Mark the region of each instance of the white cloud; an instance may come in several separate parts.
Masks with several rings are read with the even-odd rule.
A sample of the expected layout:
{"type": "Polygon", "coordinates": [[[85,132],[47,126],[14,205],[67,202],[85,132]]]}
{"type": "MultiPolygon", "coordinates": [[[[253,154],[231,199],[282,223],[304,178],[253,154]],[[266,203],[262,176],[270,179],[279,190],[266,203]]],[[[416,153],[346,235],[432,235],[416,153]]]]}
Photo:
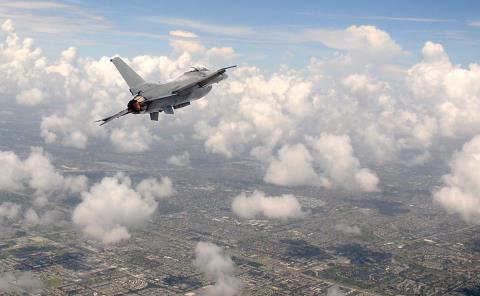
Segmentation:
{"type": "Polygon", "coordinates": [[[205,275],[207,279],[216,282],[213,286],[207,288],[205,295],[210,296],[230,296],[237,295],[240,291],[242,285],[240,281],[234,277],[234,264],[230,257],[223,254],[223,250],[214,244],[206,242],[199,242],[195,249],[195,256],[194,265],[205,275]]]}
{"type": "Polygon", "coordinates": [[[443,177],[445,186],[433,194],[434,200],[446,209],[450,213],[454,213],[458,214],[467,222],[476,224],[480,224],[480,136],[476,136],[469,142],[464,145],[461,151],[454,154],[451,163],[451,173],[443,177]]]}
{"type": "Polygon", "coordinates": [[[254,191],[249,197],[245,192],[235,197],[232,203],[232,209],[235,214],[243,218],[251,219],[260,214],[261,214],[268,218],[280,219],[297,218],[304,216],[304,212],[302,211],[301,206],[295,196],[288,194],[280,196],[266,196],[262,191],[254,191]]]}
{"type": "Polygon", "coordinates": [[[44,97],[42,91],[37,88],[33,88],[26,90],[22,90],[16,97],[16,99],[19,104],[26,105],[36,105],[42,102],[44,97]]]}
{"type": "Polygon", "coordinates": [[[10,151],[0,151],[0,163],[2,174],[0,174],[0,190],[19,190],[24,188],[24,180],[27,176],[27,173],[22,169],[23,163],[19,158],[14,152],[10,151]]]}
{"type": "Polygon", "coordinates": [[[155,138],[146,127],[142,126],[138,126],[126,127],[121,128],[115,128],[111,133],[110,138],[114,148],[115,149],[121,152],[140,152],[144,151],[148,149],[150,144],[153,140],[155,138]]]}
{"type": "Polygon", "coordinates": [[[313,159],[310,153],[303,144],[297,144],[293,146],[287,145],[281,148],[278,153],[278,158],[274,158],[271,162],[264,178],[265,182],[279,185],[290,186],[313,185],[320,185],[322,182],[314,170],[312,166],[313,159]]]}
{"type": "Polygon", "coordinates": [[[264,178],[265,182],[285,186],[297,186],[306,185],[332,187],[338,187],[353,190],[357,190],[369,192],[378,190],[378,177],[368,169],[360,167],[359,160],[354,156],[349,137],[345,135],[339,136],[330,134],[322,133],[320,137],[307,137],[307,141],[314,151],[313,157],[310,152],[303,144],[299,143],[293,146],[286,145],[281,148],[278,153],[278,157],[272,159],[269,164],[266,174],[264,178]],[[321,174],[318,174],[314,168],[315,163],[319,166],[321,174]]]}
{"type": "Polygon", "coordinates": [[[8,20],[5,20],[1,27],[2,31],[6,33],[10,33],[15,31],[15,27],[13,21],[10,19],[6,19],[8,20]]]}
{"type": "Polygon", "coordinates": [[[176,194],[172,181],[169,177],[162,177],[160,182],[154,178],[150,178],[142,180],[136,187],[136,189],[140,194],[148,199],[161,199],[169,197],[176,194]]]}
{"type": "Polygon", "coordinates": [[[76,148],[81,149],[86,149],[88,142],[88,137],[86,133],[82,131],[75,128],[76,124],[70,119],[66,117],[61,117],[57,115],[52,115],[43,118],[40,127],[41,131],[41,135],[46,143],[55,143],[60,137],[62,138],[61,142],[64,146],[76,148]]]}
{"type": "Polygon", "coordinates": [[[32,147],[29,155],[23,162],[13,151],[0,151],[0,170],[3,172],[0,177],[0,190],[17,190],[30,189],[34,190],[36,195],[49,195],[57,193],[66,193],[77,194],[86,188],[87,184],[87,179],[84,175],[76,176],[64,176],[59,172],[55,168],[51,162],[50,156],[43,151],[43,149],[36,147],[32,147]]]}
{"type": "Polygon", "coordinates": [[[186,31],[178,30],[172,30],[174,31],[170,31],[169,34],[170,36],[184,38],[196,38],[198,37],[195,33],[186,31]]]}
{"type": "Polygon", "coordinates": [[[82,175],[75,176],[69,175],[64,175],[55,168],[51,161],[50,156],[38,147],[32,147],[29,155],[23,160],[18,157],[14,152],[8,151],[0,151],[0,169],[3,173],[0,176],[0,190],[6,190],[23,191],[32,197],[32,206],[26,210],[22,210],[20,205],[7,202],[0,204],[0,220],[4,218],[22,221],[25,226],[50,225],[56,223],[64,218],[62,213],[56,210],[45,209],[49,203],[50,198],[64,199],[68,195],[76,196],[86,189],[88,184],[88,180],[86,176],[82,175]]]}
{"type": "Polygon", "coordinates": [[[452,65],[449,58],[442,45],[430,42],[426,42],[422,51],[423,55],[423,61],[411,67],[407,73],[407,80],[408,86],[411,91],[420,101],[420,103],[426,104],[431,109],[432,115],[436,117],[439,123],[440,132],[445,136],[450,137],[459,137],[472,136],[480,132],[480,87],[477,82],[480,78],[480,66],[476,64],[470,64],[468,68],[464,68],[452,65]]]}
{"type": "MultiPolygon", "coordinates": [[[[41,49],[35,47],[32,39],[28,38],[22,39],[16,34],[13,22],[9,20],[3,23],[2,29],[6,36],[0,47],[0,73],[5,77],[0,83],[0,91],[5,97],[16,96],[19,104],[32,105],[42,103],[47,105],[47,110],[55,110],[41,118],[41,134],[47,144],[59,143],[65,146],[86,149],[91,138],[109,139],[118,150],[124,152],[132,152],[145,151],[156,138],[151,132],[154,126],[148,125],[144,116],[129,116],[129,125],[120,125],[116,122],[100,128],[94,121],[124,109],[130,97],[127,86],[107,56],[96,59],[80,57],[74,47],[70,47],[63,51],[59,59],[51,61],[43,55],[41,49]]],[[[135,57],[132,61],[126,60],[136,70],[149,81],[165,81],[179,74],[192,65],[190,54],[182,51],[175,58],[144,56],[135,57]]]]}
{"type": "Polygon", "coordinates": [[[124,239],[128,239],[130,235],[128,228],[137,226],[143,223],[152,216],[157,206],[157,202],[154,198],[164,198],[174,193],[170,179],[163,177],[161,183],[152,178],[143,180],[138,184],[136,188],[132,188],[132,182],[129,177],[119,173],[112,177],[105,177],[100,182],[93,185],[88,192],[82,193],[82,201],[74,210],[72,219],[75,224],[82,228],[82,231],[88,236],[101,241],[106,244],[114,243],[124,239]]]}
{"type": "Polygon", "coordinates": [[[170,156],[167,160],[167,163],[176,166],[186,166],[190,164],[190,154],[187,152],[189,151],[184,151],[182,154],[178,155],[174,155],[170,156]]]}
{"type": "Polygon", "coordinates": [[[381,58],[381,57],[386,56],[390,57],[397,55],[401,55],[405,53],[397,43],[392,39],[388,33],[373,26],[364,25],[362,26],[351,26],[344,30],[309,29],[304,31],[304,35],[300,37],[306,40],[319,42],[331,48],[347,50],[354,52],[360,52],[366,56],[381,58]]]}
{"type": "Polygon", "coordinates": [[[349,136],[343,135],[339,136],[330,134],[322,133],[320,137],[316,138],[308,138],[308,141],[314,150],[318,161],[329,184],[335,187],[340,187],[352,190],[359,190],[367,192],[378,191],[378,177],[368,169],[360,167],[359,161],[354,155],[349,136]]]}
{"type": "MultiPolygon", "coordinates": [[[[64,213],[54,209],[53,210],[45,208],[46,204],[39,204],[34,201],[33,206],[38,209],[36,211],[32,206],[27,209],[23,208],[18,204],[6,202],[0,204],[0,234],[4,230],[1,226],[2,223],[6,218],[9,222],[14,221],[20,223],[25,227],[47,226],[52,225],[58,225],[59,222],[63,221],[65,217],[64,213]]],[[[3,223],[5,226],[10,224],[3,223]]],[[[49,201],[45,199],[45,203],[49,201]]]]}
{"type": "Polygon", "coordinates": [[[12,273],[8,272],[0,274],[0,292],[4,292],[8,294],[12,293],[15,294],[19,293],[20,294],[26,293],[31,294],[35,294],[40,293],[43,287],[43,283],[30,272],[20,272],[12,273]]]}
{"type": "Polygon", "coordinates": [[[249,138],[253,137],[251,127],[250,125],[243,121],[237,122],[221,122],[213,129],[208,126],[204,122],[200,121],[196,125],[197,134],[201,135],[200,137],[206,138],[205,145],[206,150],[209,152],[221,154],[230,159],[235,154],[242,151],[244,143],[249,141],[249,138]]]}
{"type": "MultiPolygon", "coordinates": [[[[326,101],[319,96],[315,87],[319,82],[315,72],[309,77],[285,67],[266,77],[259,69],[252,67],[240,67],[231,72],[231,77],[215,87],[215,95],[210,95],[208,99],[197,102],[183,116],[181,121],[174,118],[174,125],[179,124],[185,126],[195,123],[196,137],[205,141],[205,147],[208,152],[223,154],[228,157],[247,152],[260,159],[269,160],[277,146],[292,145],[291,140],[313,127],[316,118],[332,123],[353,117],[349,113],[328,121],[328,117],[343,111],[338,110],[338,95],[326,101]],[[194,108],[202,108],[206,109],[196,113],[194,108]]],[[[27,90],[35,86],[54,102],[58,111],[44,117],[41,123],[41,134],[47,143],[59,143],[66,146],[83,149],[87,148],[91,138],[109,138],[115,148],[122,152],[139,152],[147,150],[156,139],[152,131],[160,127],[147,124],[145,118],[129,116],[100,129],[93,121],[124,108],[129,97],[125,83],[105,56],[97,60],[79,57],[74,48],[69,48],[63,52],[59,60],[50,63],[33,45],[33,41],[23,42],[17,37],[13,29],[6,23],[10,40],[3,53],[7,62],[5,68],[10,70],[20,63],[17,75],[6,75],[17,79],[9,82],[9,86],[23,87],[27,90]],[[78,97],[86,98],[79,103],[78,97]],[[22,69],[31,69],[34,64],[32,72],[22,69]]],[[[149,81],[164,81],[174,77],[196,62],[188,52],[182,51],[174,59],[166,57],[139,56],[127,61],[136,70],[149,81]]],[[[368,87],[362,90],[360,78],[365,77],[358,74],[345,80],[353,95],[378,96],[383,105],[390,106],[388,96],[379,92],[389,92],[388,87],[372,78],[368,77],[368,87]]],[[[213,64],[225,58],[233,58],[236,54],[232,47],[213,47],[202,52],[198,60],[213,64]]],[[[376,128],[378,137],[371,136],[371,146],[380,151],[381,146],[377,138],[386,135],[392,137],[393,131],[376,128]]],[[[396,153],[395,142],[391,140],[392,148],[381,154],[387,158],[396,153]]],[[[369,114],[369,110],[351,110],[356,114],[369,114]]],[[[346,101],[339,105],[346,106],[353,104],[346,101]]],[[[384,122],[393,122],[390,115],[384,122]]],[[[324,122],[313,129],[328,125],[324,122]]],[[[370,98],[361,98],[364,102],[370,98]]],[[[11,92],[18,93],[18,89],[11,92]]],[[[372,106],[365,104],[365,108],[372,106]]]]}
{"type": "Polygon", "coordinates": [[[208,64],[217,64],[233,60],[239,56],[232,47],[212,47],[205,52],[206,59],[208,64]]]}
{"type": "Polygon", "coordinates": [[[24,225],[28,227],[43,226],[58,224],[58,221],[63,221],[64,217],[63,213],[57,210],[45,210],[41,212],[37,212],[34,208],[29,208],[24,212],[24,216],[22,221],[24,225]]]}
{"type": "MultiPolygon", "coordinates": [[[[203,141],[207,152],[230,157],[249,154],[264,163],[266,168],[265,181],[281,185],[308,185],[337,187],[370,191],[378,188],[378,179],[374,173],[366,168],[372,163],[385,163],[396,161],[412,165],[424,163],[432,159],[432,144],[447,138],[469,137],[480,133],[480,109],[479,64],[472,64],[467,67],[452,64],[443,46],[428,41],[422,50],[423,60],[407,68],[393,59],[404,54],[402,48],[384,31],[372,26],[353,26],[343,30],[308,30],[279,35],[271,34],[269,41],[281,36],[289,38],[284,42],[320,42],[339,51],[329,56],[311,60],[305,69],[297,71],[285,65],[267,75],[262,69],[251,66],[243,66],[229,72],[229,79],[217,85],[206,99],[195,102],[184,112],[170,120],[161,119],[161,125],[152,125],[142,116],[129,116],[100,128],[93,121],[123,109],[130,96],[125,83],[106,57],[95,59],[79,56],[74,48],[67,48],[58,60],[50,61],[35,47],[32,39],[18,38],[11,20],[1,25],[6,37],[0,48],[0,73],[5,79],[0,82],[0,91],[6,99],[35,88],[43,94],[43,104],[50,104],[46,110],[55,110],[41,118],[41,134],[46,142],[84,149],[95,139],[109,139],[118,151],[129,152],[146,151],[157,140],[158,128],[182,128],[182,133],[203,141]],[[336,155],[345,159],[351,170],[340,170],[319,156],[306,137],[314,138],[321,134],[347,135],[352,154],[336,155]],[[299,160],[299,168],[285,161],[290,158],[299,160]],[[299,175],[295,176],[290,170],[297,170],[299,175]]],[[[149,81],[166,81],[175,77],[191,66],[203,62],[210,67],[226,57],[237,55],[234,49],[219,44],[211,49],[200,43],[202,50],[174,48],[171,56],[139,56],[125,60],[149,81]]],[[[190,28],[198,24],[188,20],[181,25],[171,19],[166,21],[178,28],[190,28]]],[[[264,33],[250,28],[236,35],[245,37],[264,33]]],[[[211,28],[205,27],[197,31],[203,32],[211,28]]],[[[185,41],[200,42],[191,38],[185,41]]]]}
{"type": "Polygon", "coordinates": [[[170,41],[170,46],[176,50],[180,52],[199,53],[204,52],[205,48],[200,42],[192,40],[179,39],[175,39],[170,41]]]}

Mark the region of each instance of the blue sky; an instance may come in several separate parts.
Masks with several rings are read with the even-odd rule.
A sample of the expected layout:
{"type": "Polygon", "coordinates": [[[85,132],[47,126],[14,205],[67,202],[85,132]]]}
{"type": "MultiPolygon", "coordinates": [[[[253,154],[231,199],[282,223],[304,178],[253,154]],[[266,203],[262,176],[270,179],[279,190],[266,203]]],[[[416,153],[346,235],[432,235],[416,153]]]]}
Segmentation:
{"type": "Polygon", "coordinates": [[[208,46],[232,46],[239,55],[239,62],[263,65],[272,68],[285,63],[297,68],[307,64],[310,57],[323,57],[335,50],[322,44],[306,41],[293,41],[284,39],[283,35],[294,36],[306,29],[342,30],[352,25],[372,25],[387,32],[401,47],[412,54],[407,59],[418,60],[423,43],[429,40],[443,44],[453,62],[465,65],[479,61],[480,43],[480,1],[440,1],[219,1],[135,1],[135,5],[129,1],[52,1],[0,3],[0,18],[13,18],[20,33],[25,36],[32,36],[49,57],[55,57],[61,49],[73,45],[79,48],[80,54],[94,57],[116,55],[131,56],[144,54],[163,55],[171,53],[168,31],[179,30],[193,32],[199,36],[199,41],[208,46]]]}

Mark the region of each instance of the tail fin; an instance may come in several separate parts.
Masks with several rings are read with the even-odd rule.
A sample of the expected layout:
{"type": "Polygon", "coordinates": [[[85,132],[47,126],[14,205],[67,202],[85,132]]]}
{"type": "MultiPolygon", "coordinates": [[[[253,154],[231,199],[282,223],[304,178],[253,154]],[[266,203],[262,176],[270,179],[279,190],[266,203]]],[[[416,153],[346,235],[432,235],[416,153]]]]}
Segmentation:
{"type": "Polygon", "coordinates": [[[139,86],[143,84],[145,84],[145,80],[140,76],[131,68],[119,57],[115,57],[110,60],[115,66],[120,73],[123,78],[126,82],[131,90],[132,90],[139,86]]]}

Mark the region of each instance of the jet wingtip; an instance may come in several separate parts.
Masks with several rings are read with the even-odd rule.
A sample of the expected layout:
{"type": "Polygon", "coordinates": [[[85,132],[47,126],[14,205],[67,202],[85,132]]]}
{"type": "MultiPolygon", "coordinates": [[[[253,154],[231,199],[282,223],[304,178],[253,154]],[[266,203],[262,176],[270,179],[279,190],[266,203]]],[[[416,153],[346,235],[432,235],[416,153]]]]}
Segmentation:
{"type": "Polygon", "coordinates": [[[96,123],[100,123],[99,126],[100,126],[104,125],[107,121],[106,121],[102,119],[101,120],[97,120],[93,122],[96,123]]]}

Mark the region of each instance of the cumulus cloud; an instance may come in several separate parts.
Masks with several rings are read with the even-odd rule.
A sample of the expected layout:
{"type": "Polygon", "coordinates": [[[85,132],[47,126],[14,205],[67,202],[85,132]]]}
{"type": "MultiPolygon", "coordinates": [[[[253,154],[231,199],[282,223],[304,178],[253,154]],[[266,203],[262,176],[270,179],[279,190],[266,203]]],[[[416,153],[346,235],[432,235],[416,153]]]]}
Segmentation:
{"type": "Polygon", "coordinates": [[[397,56],[405,55],[406,53],[391,37],[388,33],[374,26],[367,25],[357,26],[353,25],[343,30],[315,29],[310,29],[304,30],[301,34],[292,37],[293,40],[297,39],[300,41],[320,42],[326,46],[337,49],[346,50],[356,56],[361,56],[364,58],[386,59],[397,56]]]}
{"type": "Polygon", "coordinates": [[[43,283],[30,272],[22,272],[12,273],[8,272],[6,273],[0,274],[0,292],[17,294],[18,293],[22,294],[23,293],[33,294],[40,293],[43,287],[43,283]]]}
{"type": "Polygon", "coordinates": [[[308,141],[313,147],[315,153],[329,185],[355,190],[359,190],[369,192],[378,190],[378,177],[368,169],[360,167],[359,161],[354,155],[349,136],[341,135],[341,136],[323,133],[317,138],[309,138],[308,141]]]}
{"type": "Polygon", "coordinates": [[[280,219],[297,218],[302,217],[304,214],[298,201],[295,196],[288,194],[280,196],[266,196],[264,192],[258,191],[254,191],[249,197],[245,192],[235,197],[232,203],[232,209],[235,214],[242,218],[250,219],[255,217],[260,214],[268,218],[280,219]]]}
{"type": "Polygon", "coordinates": [[[291,146],[287,145],[281,148],[278,153],[278,157],[273,158],[269,165],[264,179],[266,182],[278,185],[291,186],[309,185],[331,187],[338,187],[353,190],[357,190],[369,192],[378,190],[378,177],[368,169],[360,167],[359,161],[354,155],[349,136],[343,135],[339,136],[325,133],[323,133],[318,137],[306,137],[307,142],[313,149],[313,154],[301,143],[291,146]],[[318,165],[321,174],[314,169],[314,165],[318,165]]]}
{"type": "Polygon", "coordinates": [[[5,190],[24,191],[33,196],[32,207],[24,208],[17,204],[6,202],[0,204],[0,220],[5,218],[18,221],[28,227],[33,227],[39,225],[50,225],[56,223],[64,218],[62,213],[56,210],[51,210],[46,207],[52,197],[61,199],[68,195],[75,196],[86,190],[88,183],[87,177],[83,175],[74,176],[70,175],[64,175],[57,170],[51,162],[51,157],[42,148],[36,147],[32,147],[29,155],[23,160],[15,153],[11,151],[0,151],[0,169],[4,173],[0,175],[0,190],[5,190]]]}
{"type": "Polygon", "coordinates": [[[438,119],[440,131],[444,136],[451,137],[457,137],[472,136],[480,131],[480,87],[477,82],[480,78],[480,66],[477,64],[470,64],[468,68],[452,65],[450,60],[442,45],[431,42],[426,42],[422,50],[423,56],[423,61],[411,67],[407,73],[407,85],[412,92],[423,104],[427,104],[432,107],[432,116],[438,119]]]}
{"type": "Polygon", "coordinates": [[[33,208],[29,208],[24,212],[24,216],[22,222],[25,226],[29,227],[42,226],[52,225],[64,219],[64,214],[56,210],[43,210],[42,212],[38,212],[33,208]]]}
{"type": "MultiPolygon", "coordinates": [[[[32,39],[18,37],[12,21],[6,21],[2,27],[5,37],[0,50],[0,71],[5,79],[0,82],[0,92],[23,103],[29,98],[38,103],[55,105],[54,111],[41,119],[41,135],[46,142],[84,149],[95,139],[108,139],[119,152],[140,152],[149,149],[156,140],[157,129],[166,128],[182,128],[182,134],[203,141],[206,152],[223,155],[228,158],[249,155],[264,163],[266,169],[265,182],[289,186],[310,185],[368,191],[378,190],[378,177],[368,168],[371,163],[399,162],[413,165],[422,164],[432,159],[432,144],[446,138],[465,138],[480,133],[479,65],[474,63],[466,67],[452,64],[445,49],[439,44],[427,41],[422,49],[423,59],[412,65],[397,62],[396,57],[401,57],[405,52],[388,33],[373,26],[352,26],[343,30],[327,30],[315,29],[299,32],[297,41],[319,42],[338,51],[330,55],[311,59],[306,68],[298,71],[284,65],[269,74],[257,67],[245,65],[229,72],[229,78],[216,86],[208,98],[194,103],[188,110],[168,121],[161,117],[161,125],[153,125],[140,116],[128,116],[128,125],[119,120],[99,129],[93,121],[123,109],[130,96],[125,83],[106,57],[95,59],[79,56],[74,47],[66,49],[57,60],[49,61],[35,45],[32,39]],[[306,139],[319,138],[323,133],[348,137],[352,153],[340,155],[349,169],[341,170],[319,155],[314,146],[306,139]],[[298,167],[288,163],[287,159],[300,161],[298,167]],[[35,94],[42,93],[41,101],[35,94]]],[[[148,81],[167,81],[179,75],[190,66],[205,63],[210,67],[223,59],[239,57],[234,49],[220,45],[209,48],[196,39],[178,32],[172,34],[172,54],[162,56],[140,55],[126,61],[148,81]]],[[[192,23],[181,19],[183,29],[191,27],[192,23]]]]}
{"type": "MultiPolygon", "coordinates": [[[[55,209],[51,210],[44,208],[46,204],[38,205],[34,202],[36,209],[30,207],[27,209],[18,204],[7,202],[3,202],[5,203],[0,204],[0,224],[6,219],[10,222],[14,221],[21,224],[26,227],[46,226],[53,225],[58,225],[59,221],[63,221],[65,217],[63,213],[55,209]]],[[[1,233],[3,229],[0,225],[0,232],[1,233]]]]}
{"type": "Polygon", "coordinates": [[[42,102],[44,97],[43,92],[37,88],[33,88],[26,90],[22,90],[16,97],[16,99],[19,104],[26,105],[36,105],[42,102]]]}
{"type": "Polygon", "coordinates": [[[150,199],[161,199],[169,197],[176,194],[172,181],[169,177],[162,177],[159,183],[156,178],[148,178],[143,180],[136,186],[136,190],[143,196],[150,199]]]}
{"type": "MultiPolygon", "coordinates": [[[[23,39],[17,35],[12,21],[8,20],[2,26],[5,38],[4,42],[0,45],[0,73],[5,75],[0,84],[0,92],[7,98],[11,96],[20,104],[33,106],[40,103],[51,105],[53,112],[44,116],[41,121],[41,135],[46,143],[56,143],[81,149],[87,148],[91,138],[110,139],[115,147],[122,152],[132,152],[145,151],[156,138],[145,124],[145,118],[132,118],[129,125],[118,125],[114,123],[101,129],[94,121],[124,109],[130,97],[127,86],[107,57],[96,59],[80,57],[74,47],[68,48],[62,52],[59,59],[51,61],[45,57],[40,49],[35,47],[33,39],[27,38],[23,39]]],[[[192,65],[192,56],[182,49],[174,58],[145,56],[140,56],[126,61],[146,79],[150,81],[166,81],[176,76],[192,65]]]]}
{"type": "Polygon", "coordinates": [[[0,189],[5,190],[19,190],[24,188],[24,180],[28,177],[26,172],[23,169],[23,163],[15,153],[11,151],[2,151],[0,154],[0,164],[3,172],[0,176],[0,189]]]}
{"type": "Polygon", "coordinates": [[[341,223],[335,225],[335,230],[339,231],[343,233],[350,234],[358,235],[361,234],[361,229],[356,225],[351,226],[346,224],[341,223]]]}
{"type": "Polygon", "coordinates": [[[182,154],[178,155],[174,155],[170,156],[167,160],[167,163],[176,166],[186,166],[190,164],[190,154],[187,152],[189,151],[184,151],[182,154]]]}
{"type": "Polygon", "coordinates": [[[462,150],[454,154],[451,163],[451,173],[443,176],[445,186],[433,194],[434,200],[446,209],[450,213],[454,213],[458,214],[467,222],[476,224],[480,224],[480,136],[477,136],[463,146],[462,150]]]}
{"type": "Polygon", "coordinates": [[[297,144],[293,146],[287,145],[281,148],[278,153],[278,157],[273,159],[268,168],[264,178],[265,182],[280,185],[290,186],[309,185],[318,185],[322,183],[312,166],[313,159],[310,153],[303,144],[297,144]]]}
{"type": "Polygon", "coordinates": [[[34,190],[36,195],[50,195],[56,193],[66,193],[77,194],[84,190],[87,186],[87,179],[84,175],[76,176],[64,176],[55,168],[51,162],[50,157],[42,148],[36,147],[32,147],[29,156],[22,161],[13,151],[0,151],[0,168],[3,172],[0,177],[0,190],[20,190],[29,189],[34,190]]]}
{"type": "Polygon", "coordinates": [[[86,235],[107,244],[114,243],[124,239],[128,239],[130,235],[128,228],[140,225],[153,215],[157,206],[156,198],[164,198],[174,193],[170,179],[165,177],[159,182],[152,178],[142,180],[136,187],[132,187],[132,180],[127,176],[120,173],[112,177],[105,177],[100,182],[93,185],[90,190],[82,194],[82,201],[74,210],[72,219],[75,224],[79,226],[86,235]]]}
{"type": "Polygon", "coordinates": [[[229,256],[224,254],[222,249],[214,244],[206,242],[199,242],[195,249],[195,257],[194,264],[205,276],[209,280],[215,282],[213,286],[207,288],[204,295],[213,296],[229,296],[238,295],[242,285],[240,281],[234,277],[234,269],[235,267],[233,262],[229,256]]]}

